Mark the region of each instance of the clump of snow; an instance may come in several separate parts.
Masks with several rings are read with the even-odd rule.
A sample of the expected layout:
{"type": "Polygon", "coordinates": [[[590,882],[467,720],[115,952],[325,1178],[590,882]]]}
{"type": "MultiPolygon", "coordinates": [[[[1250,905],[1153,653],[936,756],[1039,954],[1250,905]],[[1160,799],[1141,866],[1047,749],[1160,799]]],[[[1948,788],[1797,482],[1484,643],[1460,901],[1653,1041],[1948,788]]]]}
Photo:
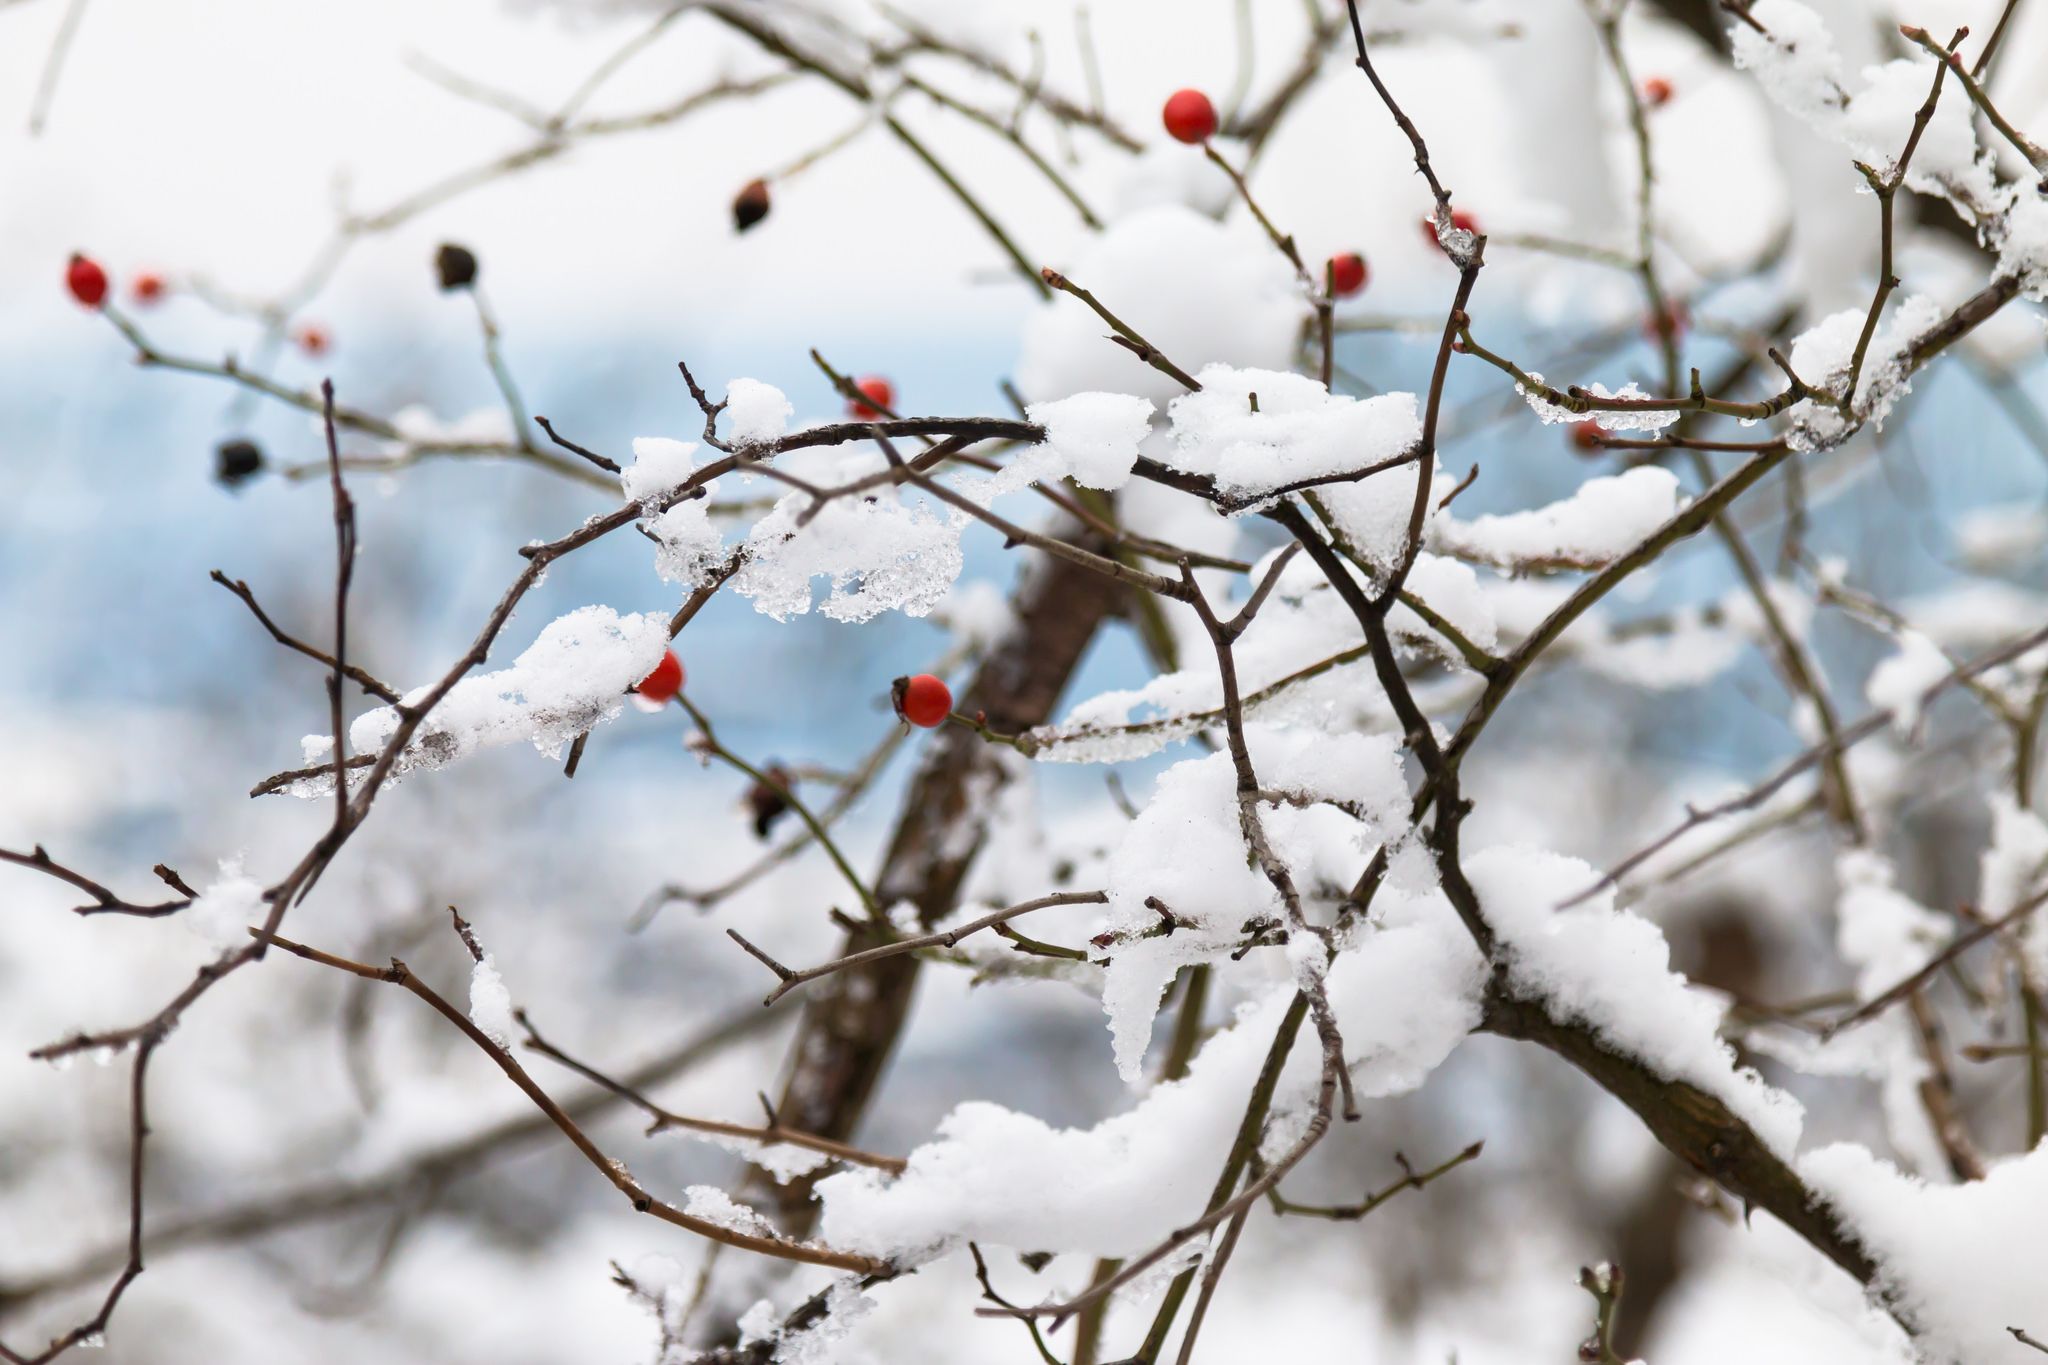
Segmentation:
{"type": "Polygon", "coordinates": [[[779,440],[786,432],[795,408],[782,391],[766,383],[749,378],[735,378],[727,384],[724,414],[729,424],[729,436],[732,443],[743,447],[769,444],[779,440]]]}
{"type": "Polygon", "coordinates": [[[1081,486],[1103,490],[1119,489],[1127,482],[1138,457],[1139,446],[1149,431],[1155,405],[1151,400],[1124,394],[1088,392],[1027,406],[1027,419],[1047,428],[1046,442],[1069,476],[1081,486]]]}
{"type": "MultiPolygon", "coordinates": [[[[1261,233],[1232,231],[1187,207],[1171,204],[1147,208],[1118,219],[1090,241],[1067,273],[1128,325],[1190,372],[1210,363],[1276,367],[1288,365],[1306,309],[1290,269],[1261,233]]],[[[1077,299],[1060,292],[1026,320],[1015,380],[1031,401],[1054,399],[1085,391],[1115,391],[1165,401],[1181,391],[1180,384],[1104,338],[1108,329],[1098,315],[1077,299]]]]}
{"type": "Polygon", "coordinates": [[[783,1332],[784,1317],[769,1300],[758,1300],[737,1322],[742,1347],[774,1342],[773,1359],[777,1365],[838,1365],[846,1358],[842,1343],[855,1325],[875,1309],[877,1301],[863,1290],[858,1276],[837,1280],[826,1292],[824,1312],[799,1330],[783,1332]]]}
{"type": "Polygon", "coordinates": [[[1893,868],[1886,858],[1867,850],[1849,850],[1837,859],[1837,874],[1843,890],[1837,905],[1837,942],[1844,959],[1858,969],[1856,988],[1859,999],[1869,1000],[1916,972],[1951,939],[1952,923],[1895,889],[1893,868]]]}
{"type": "Polygon", "coordinates": [[[1565,907],[1600,876],[1581,860],[1529,848],[1499,847],[1469,857],[1464,867],[1504,955],[1511,990],[1538,1003],[1556,1020],[1588,1025],[1611,1047],[1636,1058],[1658,1075],[1692,1085],[1722,1101],[1779,1156],[1790,1160],[1802,1126],[1803,1110],[1792,1097],[1767,1085],[1752,1069],[1738,1067],[1734,1052],[1718,1033],[1724,1006],[1671,970],[1669,945],[1656,924],[1615,908],[1611,887],[1565,907]]]}
{"type": "Polygon", "coordinates": [[[1169,406],[1173,446],[1166,463],[1184,472],[1211,476],[1224,496],[1248,501],[1299,480],[1361,470],[1402,456],[1420,441],[1421,425],[1414,394],[1400,392],[1359,399],[1333,394],[1314,378],[1280,371],[1210,365],[1199,371],[1200,391],[1176,397],[1169,406]]]}
{"type": "MultiPolygon", "coordinates": [[[[1235,769],[1228,754],[1218,753],[1176,764],[1160,776],[1153,797],[1125,830],[1108,858],[1105,926],[1118,941],[1108,949],[1102,996],[1119,1073],[1127,1083],[1138,1080],[1162,994],[1182,967],[1227,954],[1245,940],[1248,919],[1281,917],[1283,910],[1269,879],[1249,861],[1238,810],[1235,769]]],[[[1254,729],[1247,733],[1256,769],[1265,788],[1346,805],[1260,805],[1261,822],[1276,855],[1292,869],[1298,884],[1355,878],[1358,855],[1406,833],[1409,796],[1391,736],[1254,729]]]]}
{"type": "MultiPolygon", "coordinates": [[[[1580,422],[1589,418],[1606,431],[1656,432],[1674,424],[1682,414],[1672,409],[1594,409],[1583,414],[1551,401],[1539,388],[1519,386],[1518,391],[1543,422],[1549,425],[1580,422]]],[[[1631,381],[1617,391],[1610,391],[1604,384],[1596,383],[1585,389],[1588,394],[1601,399],[1641,400],[1653,397],[1631,381]]],[[[1540,373],[1530,373],[1529,378],[1538,386],[1545,381],[1540,373]]]]}
{"type": "Polygon", "coordinates": [[[1951,674],[1954,667],[1937,643],[1909,627],[1898,632],[1896,651],[1875,666],[1866,682],[1865,696],[1874,707],[1891,711],[1894,730],[1901,736],[1909,736],[1917,730],[1926,693],[1951,674]]]}
{"type": "MultiPolygon", "coordinates": [[[[1862,1076],[1880,1085],[1882,1114],[1894,1148],[1919,1171],[1943,1170],[1946,1160],[1922,1099],[1920,1085],[1931,1072],[1910,1017],[1896,1010],[1869,1020],[1857,1028],[1826,1039],[1769,1032],[1751,1034],[1749,1042],[1758,1051],[1814,1076],[1862,1076]]],[[[1895,888],[1895,871],[1887,858],[1867,849],[1854,849],[1837,858],[1836,943],[1844,962],[1856,971],[1855,990],[1858,1000],[1870,1001],[1920,969],[1949,941],[1951,924],[1895,888]]]]}
{"type": "MultiPolygon", "coordinates": [[[[1237,672],[1248,718],[1270,725],[1300,725],[1327,732],[1348,728],[1383,729],[1395,723],[1391,707],[1378,683],[1354,617],[1311,559],[1297,555],[1283,570],[1275,590],[1236,647],[1237,672]]],[[[1065,762],[1113,762],[1144,756],[1219,720],[1221,690],[1215,667],[1206,662],[1154,677],[1142,687],[1104,692],[1076,703],[1058,725],[1031,731],[1035,759],[1065,762]]],[[[1469,565],[1424,552],[1419,555],[1408,580],[1409,591],[1482,650],[1496,646],[1497,630],[1488,594],[1469,565]]],[[[1414,610],[1402,603],[1388,615],[1388,628],[1401,648],[1426,648],[1453,668],[1463,670],[1466,664],[1414,610]]],[[[1361,573],[1346,563],[1354,581],[1370,590],[1361,573]]]]}
{"type": "MultiPolygon", "coordinates": [[[[1771,100],[1822,135],[1848,147],[1857,158],[1887,173],[1905,146],[1917,112],[1932,87],[1936,68],[1932,57],[1920,52],[1862,70],[1858,81],[1850,82],[1833,38],[1820,14],[1798,0],[1755,0],[1743,21],[1728,25],[1735,65],[1752,72],[1771,100]]],[[[1988,206],[1996,196],[1992,171],[1977,142],[1971,102],[1950,78],[1922,135],[1904,183],[1918,191],[1949,195],[1965,206],[1988,206]]]]}
{"type": "Polygon", "coordinates": [[[2040,1211],[2048,1205],[2048,1146],[1994,1165],[1981,1181],[1935,1186],[1903,1173],[1859,1145],[1845,1141],[1810,1151],[1797,1162],[1800,1175],[1822,1194],[1878,1264],[1878,1291],[1892,1298],[1914,1326],[1922,1358],[1985,1365],[2031,1365],[2040,1355],[2008,1334],[2007,1327],[2038,1324],[2042,1310],[2041,1286],[2048,1281],[2048,1244],[2039,1235],[2040,1211]]]}
{"type": "Polygon", "coordinates": [[[693,498],[678,503],[665,511],[642,519],[642,526],[656,543],[656,569],[662,578],[693,590],[709,580],[714,570],[724,562],[725,552],[721,529],[711,520],[706,499],[693,498]]]}
{"type": "MultiPolygon", "coordinates": [[[[914,1150],[899,1178],[863,1168],[828,1176],[817,1189],[824,1206],[821,1236],[830,1245],[881,1255],[918,1254],[966,1239],[1023,1249],[1119,1256],[1143,1250],[1199,1213],[1235,1136],[1245,1100],[1295,990],[1290,984],[1269,992],[1203,1045],[1183,1080],[1159,1085],[1130,1109],[1087,1129],[1062,1129],[991,1103],[963,1103],[942,1122],[936,1139],[914,1150]]],[[[1405,1093],[1417,1087],[1477,1023],[1484,972],[1480,958],[1439,897],[1409,898],[1382,892],[1383,923],[1339,954],[1328,968],[1327,989],[1344,1036],[1355,1088],[1367,1098],[1405,1093]]],[[[1275,1112],[1299,1114],[1316,1089],[1321,1060],[1311,1032],[1305,1025],[1275,1088],[1275,1112]]]]}
{"type": "MultiPolygon", "coordinates": [[[[1407,591],[1477,646],[1490,651],[1497,642],[1497,626],[1480,579],[1469,565],[1441,555],[1419,553],[1407,579],[1407,591]]],[[[1398,637],[1408,641],[1436,640],[1432,630],[1417,613],[1402,603],[1388,616],[1390,630],[1398,637]]]]}
{"type": "Polygon", "coordinates": [[[1465,523],[1446,513],[1435,518],[1433,544],[1438,550],[1505,569],[1596,568],[1616,559],[1674,516],[1680,507],[1678,477],[1662,467],[1643,465],[1616,475],[1590,478],[1567,499],[1524,512],[1482,516],[1465,523]]]}
{"type": "Polygon", "coordinates": [[[1824,389],[1845,377],[1868,313],[1861,309],[1845,309],[1826,316],[1796,336],[1791,343],[1789,362],[1794,370],[1809,386],[1824,389]]]}
{"type": "Polygon", "coordinates": [[[621,471],[620,480],[625,496],[632,501],[644,503],[672,491],[686,481],[694,471],[697,444],[664,437],[637,437],[631,442],[636,460],[621,471]]]}
{"type": "Polygon", "coordinates": [[[773,1225],[753,1208],[737,1203],[723,1190],[714,1185],[690,1185],[686,1191],[684,1213],[730,1231],[758,1237],[776,1237],[777,1233],[773,1225]]]}
{"type": "MultiPolygon", "coordinates": [[[[573,737],[619,714],[627,690],[654,669],[668,645],[667,617],[657,613],[621,615],[607,606],[586,606],[552,621],[509,668],[461,679],[422,722],[392,771],[396,774],[439,767],[480,750],[526,741],[551,758],[573,737]]],[[[378,753],[402,724],[397,708],[386,706],[364,713],[350,726],[349,739],[355,753],[378,753]]],[[[294,795],[312,796],[331,789],[331,777],[307,778],[290,788],[294,795]]],[[[429,685],[405,694],[404,705],[418,705],[433,688],[429,685]]]]}
{"type": "Polygon", "coordinates": [[[778,1183],[786,1184],[792,1179],[814,1172],[833,1160],[829,1155],[811,1148],[785,1142],[763,1142],[754,1138],[679,1125],[657,1125],[655,1131],[710,1143],[738,1155],[768,1174],[778,1183]]]}
{"type": "Polygon", "coordinates": [[[187,929],[215,948],[226,950],[248,942],[247,928],[264,922],[266,915],[262,886],[244,873],[242,860],[238,857],[220,860],[218,877],[201,889],[200,894],[179,917],[187,929]]]}
{"type": "Polygon", "coordinates": [[[2011,912],[2037,888],[2048,868],[2048,822],[2016,801],[2009,793],[2000,791],[1991,796],[1992,830],[1990,840],[1980,859],[1979,909],[1986,917],[1995,919],[2011,912]]]}
{"type": "Polygon", "coordinates": [[[702,1138],[737,1154],[766,1173],[779,1184],[786,1184],[793,1179],[810,1174],[828,1164],[833,1159],[828,1154],[811,1148],[784,1142],[764,1142],[742,1137],[684,1129],[675,1129],[702,1138]]]}
{"type": "Polygon", "coordinates": [[[807,493],[791,493],[751,529],[746,545],[749,559],[732,581],[735,591],[752,600],[757,610],[779,621],[809,612],[813,602],[811,578],[825,576],[832,586],[821,611],[831,619],[858,623],[895,608],[911,616],[924,616],[942,601],[961,571],[963,560],[958,537],[967,519],[964,514],[938,515],[923,505],[910,506],[894,490],[882,490],[871,498],[842,497],[828,501],[806,525],[802,519],[814,503],[807,493]]]}
{"type": "Polygon", "coordinates": [[[487,954],[475,963],[472,970],[468,1011],[471,1022],[500,1048],[510,1048],[515,1036],[515,1023],[511,996],[495,966],[492,956],[487,954]]]}
{"type": "MultiPolygon", "coordinates": [[[[1990,799],[1992,826],[1990,839],[1980,855],[1978,909],[1988,919],[1999,919],[2013,912],[2044,887],[2044,879],[2048,879],[2048,822],[2016,801],[2008,792],[1997,792],[1990,799]]],[[[2048,978],[2048,924],[2038,912],[2026,919],[2019,937],[2037,979],[2048,978]]]]}
{"type": "MultiPolygon", "coordinates": [[[[1316,493],[1344,540],[1345,546],[1381,572],[1394,568],[1405,551],[1421,467],[1419,463],[1392,469],[1362,480],[1323,486],[1316,493]]],[[[1424,510],[1424,534],[1437,514],[1437,498],[1431,497],[1424,510]]],[[[1432,487],[1445,486],[1435,481],[1442,473],[1440,466],[1434,469],[1432,487]]]]}
{"type": "Polygon", "coordinates": [[[2020,186],[2014,203],[2004,216],[1997,233],[1998,257],[1997,275],[2018,278],[2023,296],[2036,302],[2048,302],[2048,197],[2020,186]]]}

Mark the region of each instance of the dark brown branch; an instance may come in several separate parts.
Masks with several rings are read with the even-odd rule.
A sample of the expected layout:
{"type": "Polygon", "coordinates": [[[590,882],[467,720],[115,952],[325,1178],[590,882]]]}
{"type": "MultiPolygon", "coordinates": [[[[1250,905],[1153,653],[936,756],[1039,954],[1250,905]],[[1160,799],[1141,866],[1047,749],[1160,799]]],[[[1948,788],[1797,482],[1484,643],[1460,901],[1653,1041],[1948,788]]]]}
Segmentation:
{"type": "Polygon", "coordinates": [[[402,962],[394,958],[388,967],[380,968],[343,958],[281,937],[251,929],[252,935],[297,957],[365,979],[401,986],[433,1008],[489,1057],[607,1180],[630,1200],[635,1210],[722,1244],[786,1260],[872,1274],[888,1273],[887,1262],[782,1238],[738,1231],[690,1214],[649,1194],[620,1162],[605,1155],[585,1133],[579,1124],[528,1075],[517,1059],[491,1039],[461,1011],[428,986],[402,962]]]}
{"type": "MultiPolygon", "coordinates": [[[[275,641],[330,668],[337,666],[335,657],[286,633],[272,620],[258,603],[246,581],[228,578],[221,570],[215,569],[209,572],[209,578],[240,598],[275,641]]],[[[401,699],[397,692],[357,665],[345,664],[343,673],[368,694],[376,696],[390,704],[398,704],[401,699]]]]}

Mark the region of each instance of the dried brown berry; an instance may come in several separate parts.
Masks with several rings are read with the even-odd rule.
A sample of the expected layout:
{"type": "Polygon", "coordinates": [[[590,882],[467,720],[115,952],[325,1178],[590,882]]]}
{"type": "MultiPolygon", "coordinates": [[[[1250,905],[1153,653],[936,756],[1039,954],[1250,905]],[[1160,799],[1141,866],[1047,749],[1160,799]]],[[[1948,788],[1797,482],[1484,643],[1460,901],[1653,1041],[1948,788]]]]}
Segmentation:
{"type": "Polygon", "coordinates": [[[435,266],[440,290],[446,292],[473,287],[478,271],[478,262],[474,253],[459,244],[443,243],[435,255],[435,266]]]}
{"type": "Polygon", "coordinates": [[[769,216],[771,203],[768,186],[764,180],[757,179],[747,183],[734,198],[731,208],[735,230],[744,233],[769,216]]]}

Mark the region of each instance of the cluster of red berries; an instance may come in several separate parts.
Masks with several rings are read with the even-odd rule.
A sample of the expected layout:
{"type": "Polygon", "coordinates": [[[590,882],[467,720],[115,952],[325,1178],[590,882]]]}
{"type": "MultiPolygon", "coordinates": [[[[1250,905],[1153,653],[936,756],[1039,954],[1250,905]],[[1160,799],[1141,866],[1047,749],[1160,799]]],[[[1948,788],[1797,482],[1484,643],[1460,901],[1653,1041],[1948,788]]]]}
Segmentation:
{"type": "MultiPolygon", "coordinates": [[[[74,252],[67,263],[65,282],[68,292],[83,306],[96,309],[102,305],[110,289],[110,281],[106,270],[97,262],[81,253],[74,252]]],[[[147,306],[157,303],[167,294],[169,287],[163,275],[155,271],[145,270],[136,274],[130,285],[131,296],[136,305],[147,306]]]]}
{"type": "MultiPolygon", "coordinates": [[[[82,306],[95,309],[103,307],[111,286],[105,267],[83,253],[73,252],[68,261],[64,280],[67,291],[82,306]]],[[[130,285],[131,298],[139,306],[152,306],[161,301],[171,290],[163,274],[152,270],[137,272],[130,285]]],[[[308,355],[316,357],[325,354],[332,344],[331,334],[319,323],[305,323],[293,333],[294,342],[308,355]]]]}

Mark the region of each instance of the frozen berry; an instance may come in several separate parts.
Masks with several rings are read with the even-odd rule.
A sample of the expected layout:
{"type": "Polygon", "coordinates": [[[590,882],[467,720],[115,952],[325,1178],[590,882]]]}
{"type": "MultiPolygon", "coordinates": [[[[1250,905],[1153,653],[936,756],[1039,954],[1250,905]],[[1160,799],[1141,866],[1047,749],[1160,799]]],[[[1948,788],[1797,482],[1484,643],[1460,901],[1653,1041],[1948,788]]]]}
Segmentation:
{"type": "Polygon", "coordinates": [[[79,253],[73,253],[69,259],[65,280],[68,290],[79,303],[90,308],[100,307],[108,290],[108,276],[99,264],[79,253]]]}
{"type": "Polygon", "coordinates": [[[300,326],[294,333],[294,340],[302,352],[310,357],[320,357],[330,349],[332,342],[331,334],[318,323],[307,323],[300,326]]]}
{"type": "Polygon", "coordinates": [[[1573,445],[1582,453],[1596,453],[1603,449],[1604,430],[1596,420],[1588,419],[1574,424],[1569,431],[1573,445]]]}
{"type": "Polygon", "coordinates": [[[929,674],[920,674],[915,676],[895,679],[892,690],[892,699],[897,714],[909,723],[924,728],[935,728],[943,724],[952,709],[952,698],[949,688],[941,679],[929,674]]]}
{"type": "Polygon", "coordinates": [[[857,380],[855,387],[868,401],[849,400],[849,411],[855,418],[870,419],[883,416],[887,410],[893,410],[895,399],[893,385],[885,376],[871,375],[857,380]]]}
{"type": "Polygon", "coordinates": [[[437,250],[434,262],[440,291],[449,292],[474,286],[478,271],[478,262],[473,252],[459,244],[444,243],[437,250]]]}
{"type": "Polygon", "coordinates": [[[1670,80],[1661,76],[1654,76],[1643,82],[1641,93],[1643,102],[1653,108],[1661,107],[1670,101],[1674,93],[1674,87],[1670,80]]]}
{"type": "Polygon", "coordinates": [[[682,689],[685,681],[685,670],[673,650],[667,650],[658,664],[635,688],[636,695],[645,702],[658,707],[672,701],[682,689]]]}
{"type": "Polygon", "coordinates": [[[138,305],[151,305],[161,300],[167,290],[167,285],[162,275],[151,271],[145,271],[136,275],[131,284],[131,296],[138,305]]]}
{"type": "Polygon", "coordinates": [[[234,439],[219,444],[215,453],[215,477],[224,487],[235,488],[261,472],[265,463],[262,451],[255,443],[246,439],[234,439]]]}
{"type": "Polygon", "coordinates": [[[732,201],[731,210],[735,231],[743,233],[756,225],[769,215],[771,204],[768,186],[765,180],[755,179],[744,185],[732,201]]]}
{"type": "MultiPolygon", "coordinates": [[[[1478,221],[1475,216],[1465,210],[1454,210],[1451,214],[1451,225],[1453,229],[1477,234],[1479,230],[1478,221]]],[[[1424,236],[1432,244],[1440,246],[1435,218],[1431,216],[1421,220],[1421,228],[1424,236]]]]}
{"type": "Polygon", "coordinates": [[[1185,144],[1202,144],[1214,135],[1218,127],[1218,118],[1211,100],[1199,90],[1181,89],[1168,98],[1163,109],[1163,123],[1170,136],[1185,144]]]}
{"type": "Polygon", "coordinates": [[[1361,291],[1368,282],[1370,272],[1363,256],[1355,251],[1333,255],[1328,264],[1328,276],[1332,293],[1338,297],[1348,297],[1361,291]]]}

